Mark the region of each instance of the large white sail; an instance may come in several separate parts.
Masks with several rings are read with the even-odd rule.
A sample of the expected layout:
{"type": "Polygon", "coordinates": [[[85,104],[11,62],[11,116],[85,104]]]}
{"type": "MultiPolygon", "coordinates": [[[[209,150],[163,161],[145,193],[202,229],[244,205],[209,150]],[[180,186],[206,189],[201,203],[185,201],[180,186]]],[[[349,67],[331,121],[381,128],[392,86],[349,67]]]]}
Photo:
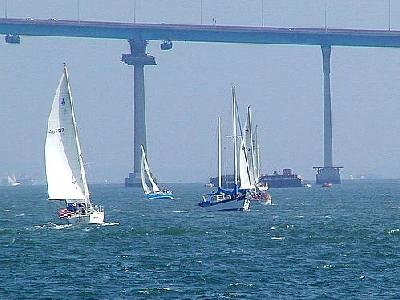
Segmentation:
{"type": "Polygon", "coordinates": [[[150,194],[151,192],[151,191],[146,182],[146,157],[143,146],[141,145],[142,154],[141,163],[141,180],[143,189],[145,194],[150,194]]]}
{"type": "Polygon", "coordinates": [[[77,131],[72,98],[66,66],[64,66],[64,71],[59,82],[54,99],[48,121],[48,127],[45,146],[45,153],[46,173],[48,188],[49,200],[72,200],[87,203],[89,202],[89,193],[86,178],[77,131]]]}
{"type": "Polygon", "coordinates": [[[245,138],[244,136],[246,151],[246,156],[249,169],[249,173],[250,179],[251,184],[254,185],[256,184],[256,176],[255,155],[254,151],[253,134],[252,128],[251,113],[251,109],[249,105],[247,113],[247,117],[245,129],[245,138]]]}
{"type": "Polygon", "coordinates": [[[144,158],[143,163],[144,169],[152,186],[153,192],[155,193],[160,192],[160,190],[156,183],[154,177],[153,179],[153,175],[150,170],[147,159],[144,149],[143,145],[141,145],[142,153],[142,154],[144,158]]]}
{"type": "Polygon", "coordinates": [[[248,165],[247,153],[245,143],[245,141],[242,137],[239,153],[239,168],[240,184],[241,182],[240,188],[243,189],[251,189],[255,187],[253,183],[251,181],[249,163],[248,165]]]}

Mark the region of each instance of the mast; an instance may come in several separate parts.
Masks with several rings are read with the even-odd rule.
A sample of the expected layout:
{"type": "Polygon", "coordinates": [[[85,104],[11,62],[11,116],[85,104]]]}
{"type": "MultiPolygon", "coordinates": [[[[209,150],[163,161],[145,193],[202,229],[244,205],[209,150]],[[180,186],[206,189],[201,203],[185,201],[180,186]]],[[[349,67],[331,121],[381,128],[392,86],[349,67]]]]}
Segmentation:
{"type": "Polygon", "coordinates": [[[236,194],[238,190],[238,183],[237,176],[238,172],[237,155],[237,115],[236,117],[237,112],[236,107],[236,99],[235,86],[232,86],[232,99],[233,103],[232,107],[233,127],[233,137],[234,167],[234,190],[236,194]]]}
{"type": "Polygon", "coordinates": [[[261,174],[260,173],[260,155],[258,140],[258,125],[256,125],[255,128],[255,146],[254,144],[255,149],[255,153],[256,157],[255,156],[256,168],[256,173],[257,179],[256,177],[257,183],[261,174]]]}
{"type": "Polygon", "coordinates": [[[221,155],[222,150],[221,149],[221,121],[219,116],[218,121],[218,189],[221,189],[222,187],[222,179],[221,172],[222,168],[221,155]]]}

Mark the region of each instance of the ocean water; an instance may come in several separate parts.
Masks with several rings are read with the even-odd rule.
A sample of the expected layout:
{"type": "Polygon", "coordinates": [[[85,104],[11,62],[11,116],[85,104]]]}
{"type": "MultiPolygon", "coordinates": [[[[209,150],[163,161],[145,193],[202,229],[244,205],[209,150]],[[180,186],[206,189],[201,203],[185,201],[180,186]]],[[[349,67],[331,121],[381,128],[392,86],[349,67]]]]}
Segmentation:
{"type": "Polygon", "coordinates": [[[64,226],[55,215],[60,203],[46,201],[46,188],[42,186],[0,188],[0,299],[277,299],[400,299],[400,181],[346,183],[326,190],[320,187],[271,190],[274,204],[268,207],[253,202],[250,211],[209,213],[196,205],[205,189],[199,184],[181,184],[172,186],[177,197],[176,201],[150,201],[145,199],[140,189],[129,189],[116,185],[92,185],[91,189],[94,202],[105,206],[107,223],[101,226],[64,226]]]}

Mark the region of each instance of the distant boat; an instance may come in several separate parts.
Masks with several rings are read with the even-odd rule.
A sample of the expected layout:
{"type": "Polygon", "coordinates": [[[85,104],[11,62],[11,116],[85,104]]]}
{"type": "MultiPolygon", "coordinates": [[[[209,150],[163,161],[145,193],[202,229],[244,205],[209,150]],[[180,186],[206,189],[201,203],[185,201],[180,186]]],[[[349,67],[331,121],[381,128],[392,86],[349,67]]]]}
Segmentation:
{"type": "Polygon", "coordinates": [[[17,180],[14,174],[10,175],[12,176],[8,175],[7,180],[7,185],[10,186],[19,186],[21,183],[17,181],[17,180]]]}
{"type": "MultiPolygon", "coordinates": [[[[230,190],[222,188],[221,175],[221,132],[220,117],[218,120],[218,189],[214,192],[209,194],[203,195],[203,200],[197,204],[209,211],[227,211],[248,210],[250,205],[250,201],[247,197],[247,189],[242,186],[247,181],[243,178],[241,178],[241,188],[238,187],[238,160],[237,137],[238,139],[237,130],[237,122],[238,124],[237,109],[236,96],[234,87],[232,87],[233,109],[232,107],[233,131],[233,141],[234,163],[234,188],[230,190]]],[[[248,166],[241,164],[240,174],[244,174],[244,170],[248,166]]],[[[241,156],[243,155],[241,147],[241,156]]]]}
{"type": "Polygon", "coordinates": [[[331,188],[332,187],[332,183],[325,182],[322,186],[324,188],[331,188]]]}
{"type": "Polygon", "coordinates": [[[66,220],[70,223],[100,224],[104,222],[104,208],[96,206],[91,202],[78,135],[77,128],[68,74],[66,65],[64,63],[64,71],[59,82],[53,102],[48,121],[48,127],[45,145],[45,156],[46,174],[48,189],[48,200],[54,200],[65,201],[67,207],[59,209],[58,214],[60,218],[66,220]]]}
{"type": "Polygon", "coordinates": [[[162,190],[159,188],[153,175],[150,170],[145,151],[143,145],[141,145],[142,156],[141,163],[141,180],[143,189],[145,194],[149,200],[167,199],[174,200],[174,196],[172,192],[172,191],[166,189],[162,190]],[[150,188],[147,184],[147,180],[150,182],[151,186],[150,188]]]}

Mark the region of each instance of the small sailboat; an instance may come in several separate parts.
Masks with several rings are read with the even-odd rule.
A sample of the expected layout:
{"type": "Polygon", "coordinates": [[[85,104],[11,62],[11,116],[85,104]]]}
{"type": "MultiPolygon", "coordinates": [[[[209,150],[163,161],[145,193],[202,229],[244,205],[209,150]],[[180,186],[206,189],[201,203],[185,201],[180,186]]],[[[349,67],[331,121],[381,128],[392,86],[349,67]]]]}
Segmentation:
{"type": "Polygon", "coordinates": [[[203,200],[197,204],[209,211],[228,211],[247,210],[249,209],[250,201],[247,197],[247,190],[242,188],[243,183],[239,189],[238,185],[238,168],[237,145],[237,121],[238,123],[235,89],[236,88],[232,87],[233,109],[232,108],[233,121],[233,141],[234,163],[234,188],[231,190],[223,189],[222,186],[221,163],[221,132],[220,117],[218,120],[218,189],[214,192],[209,194],[203,195],[203,200]]]}
{"type": "Polygon", "coordinates": [[[172,192],[172,191],[166,189],[162,190],[159,188],[153,175],[150,170],[145,151],[143,145],[141,145],[142,156],[141,161],[141,179],[142,185],[144,192],[149,200],[166,199],[174,200],[174,196],[172,192]],[[151,186],[150,188],[147,184],[146,179],[150,182],[151,186]]]}
{"type": "Polygon", "coordinates": [[[104,222],[104,211],[103,207],[94,205],[90,199],[90,195],[87,182],[78,135],[76,122],[69,79],[66,65],[64,63],[64,71],[60,79],[53,102],[48,121],[48,127],[45,145],[45,156],[46,174],[48,190],[48,199],[63,201],[66,203],[66,207],[59,209],[58,214],[60,218],[66,220],[71,224],[79,223],[92,224],[100,224],[104,222]]]}
{"type": "Polygon", "coordinates": [[[17,180],[14,174],[10,175],[12,176],[8,175],[7,180],[7,185],[10,186],[19,186],[21,183],[17,181],[17,180]]]}
{"type": "Polygon", "coordinates": [[[322,188],[331,188],[332,187],[332,183],[326,182],[322,184],[322,188]]]}

